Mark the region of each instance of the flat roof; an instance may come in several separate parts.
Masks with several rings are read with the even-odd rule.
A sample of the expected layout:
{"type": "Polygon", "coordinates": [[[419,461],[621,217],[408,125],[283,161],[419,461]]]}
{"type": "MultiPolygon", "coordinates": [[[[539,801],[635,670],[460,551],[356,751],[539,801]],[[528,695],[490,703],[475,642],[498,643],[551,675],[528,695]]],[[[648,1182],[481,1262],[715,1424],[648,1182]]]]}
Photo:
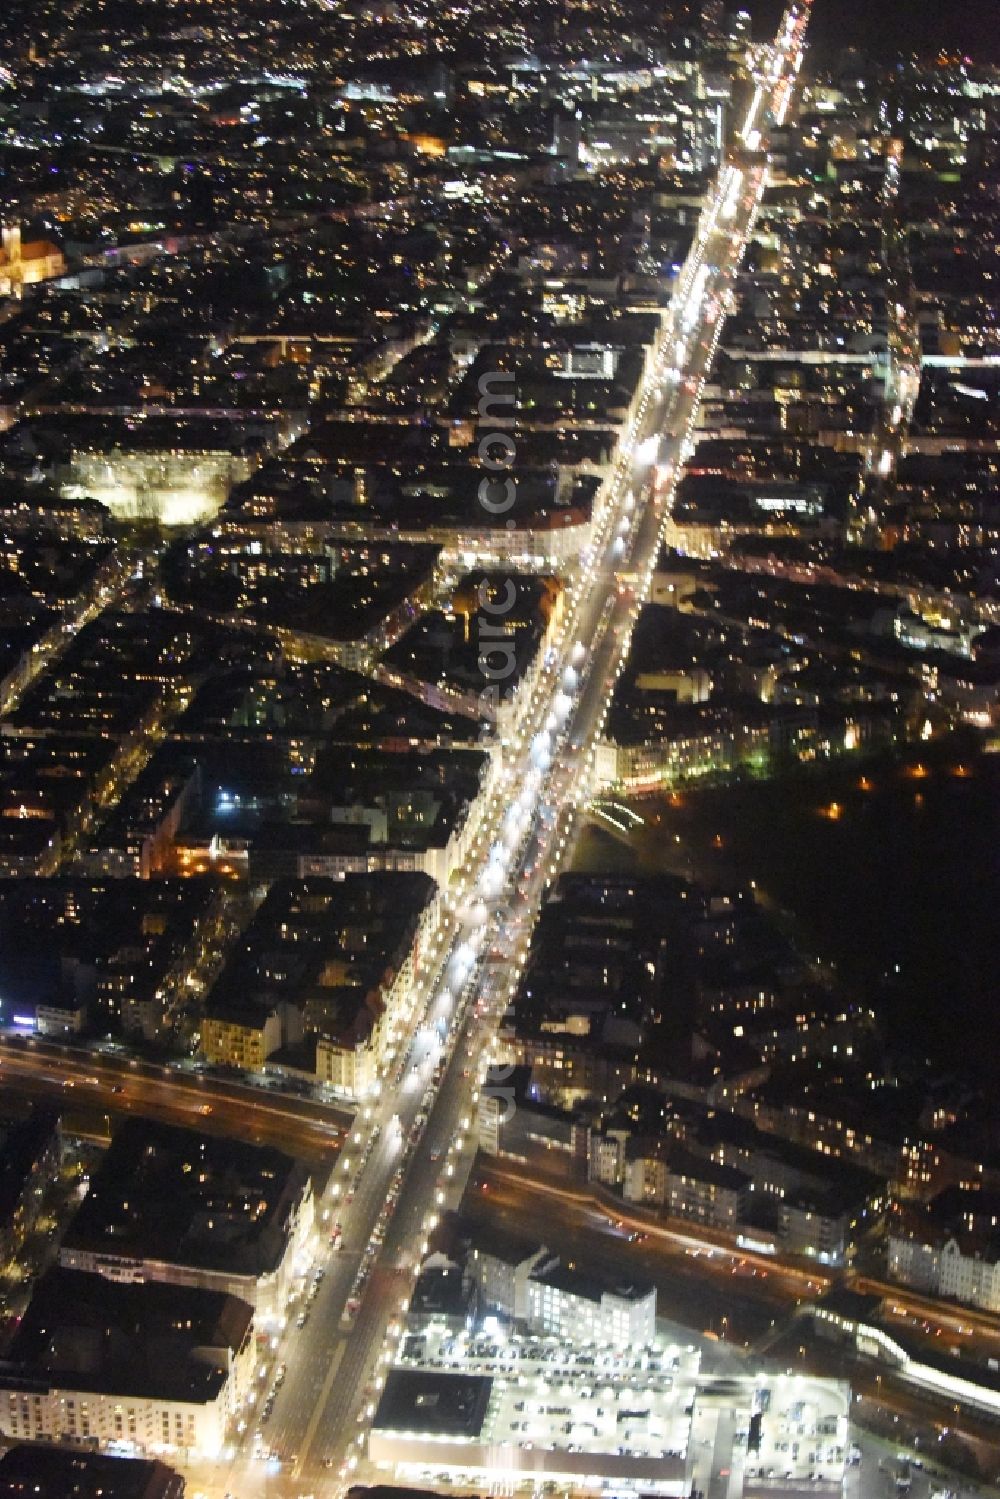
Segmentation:
{"type": "Polygon", "coordinates": [[[71,1499],[179,1499],[184,1490],[182,1478],[159,1460],[119,1457],[18,1442],[0,1458],[0,1499],[71,1499]]]}
{"type": "Polygon", "coordinates": [[[155,1282],[122,1283],[94,1274],[58,1268],[48,1271],[38,1283],[16,1335],[0,1365],[0,1389],[48,1388],[77,1389],[131,1397],[205,1403],[214,1400],[228,1377],[224,1359],[217,1365],[206,1361],[204,1349],[239,1351],[252,1331],[253,1313],[247,1302],[222,1293],[155,1282]]]}
{"type": "Polygon", "coordinates": [[[470,1250],[499,1260],[512,1267],[522,1263],[546,1248],[540,1240],[519,1234],[498,1223],[482,1224],[463,1216],[458,1218],[455,1227],[458,1237],[467,1243],[470,1250]]]}
{"type": "Polygon", "coordinates": [[[589,1272],[585,1273],[565,1265],[559,1264],[532,1273],[531,1280],[598,1303],[605,1294],[617,1296],[622,1299],[637,1302],[654,1293],[654,1288],[651,1284],[639,1285],[618,1281],[589,1272]]]}
{"type": "Polygon", "coordinates": [[[158,1260],[233,1275],[259,1276],[275,1271],[284,1255],[290,1220],[307,1183],[307,1166],[273,1148],[223,1138],[168,1124],[135,1118],[121,1124],[63,1240],[60,1252],[65,1264],[74,1252],[121,1258],[158,1260]]]}
{"type": "Polygon", "coordinates": [[[374,1421],[375,1429],[403,1432],[430,1433],[441,1436],[477,1438],[482,1430],[493,1386],[492,1375],[456,1374],[396,1368],[389,1373],[374,1421]]]}
{"type": "Polygon", "coordinates": [[[401,1465],[396,1471],[456,1469],[497,1474],[520,1471],[592,1475],[653,1484],[675,1483],[684,1473],[699,1360],[698,1350],[670,1345],[628,1354],[610,1348],[596,1354],[579,1352],[571,1340],[503,1333],[454,1333],[441,1321],[404,1343],[396,1373],[412,1372],[418,1379],[415,1389],[428,1388],[427,1378],[487,1376],[493,1383],[480,1431],[457,1434],[430,1423],[426,1408],[410,1406],[404,1423],[376,1423],[371,1435],[375,1459],[401,1465]]]}

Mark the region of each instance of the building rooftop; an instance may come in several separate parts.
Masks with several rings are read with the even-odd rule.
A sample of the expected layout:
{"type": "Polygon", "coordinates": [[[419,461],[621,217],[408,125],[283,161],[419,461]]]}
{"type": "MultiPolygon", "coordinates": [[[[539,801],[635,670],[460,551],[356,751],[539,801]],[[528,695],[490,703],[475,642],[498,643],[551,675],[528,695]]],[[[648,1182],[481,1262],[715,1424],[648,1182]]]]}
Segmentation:
{"type": "Polygon", "coordinates": [[[642,1301],[655,1291],[649,1284],[634,1284],[589,1272],[585,1272],[563,1264],[546,1266],[531,1274],[532,1281],[599,1304],[603,1296],[607,1295],[634,1302],[642,1301]]]}
{"type": "Polygon", "coordinates": [[[492,1221],[487,1225],[477,1223],[473,1220],[463,1216],[455,1221],[456,1236],[467,1243],[470,1251],[493,1257],[511,1266],[520,1265],[546,1247],[540,1240],[505,1229],[502,1224],[492,1221]]]}
{"type": "Polygon", "coordinates": [[[227,1380],[229,1357],[243,1347],[253,1328],[252,1307],[235,1297],[209,1291],[154,1282],[127,1284],[76,1271],[54,1268],[39,1281],[13,1341],[0,1365],[0,1388],[15,1389],[43,1385],[154,1399],[205,1402],[214,1400],[227,1380]]]}
{"type": "Polygon", "coordinates": [[[159,1460],[105,1456],[97,1453],[74,1451],[19,1442],[0,1457],[0,1499],[182,1499],[185,1485],[182,1477],[159,1460]]]}
{"type": "Polygon", "coordinates": [[[669,1151],[669,1167],[671,1175],[688,1177],[713,1187],[739,1193],[749,1186],[750,1178],[746,1173],[736,1168],[727,1166],[674,1145],[669,1151]]]}
{"type": "Polygon", "coordinates": [[[301,1197],[308,1173],[302,1164],[276,1150],[147,1120],[127,1119],[118,1130],[61,1244],[62,1256],[84,1253],[159,1261],[237,1275],[261,1276],[275,1270],[285,1251],[289,1220],[301,1197]]]}
{"type": "Polygon", "coordinates": [[[375,1428],[404,1432],[426,1432],[442,1437],[474,1439],[478,1437],[483,1427],[493,1385],[492,1376],[455,1374],[394,1368],[388,1376],[374,1422],[375,1428]]]}

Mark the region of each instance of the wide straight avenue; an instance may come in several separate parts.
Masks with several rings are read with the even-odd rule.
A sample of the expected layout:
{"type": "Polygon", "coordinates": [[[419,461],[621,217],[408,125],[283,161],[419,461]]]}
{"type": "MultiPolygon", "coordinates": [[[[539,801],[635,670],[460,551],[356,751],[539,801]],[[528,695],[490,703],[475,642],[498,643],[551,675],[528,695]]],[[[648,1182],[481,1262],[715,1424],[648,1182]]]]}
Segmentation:
{"type": "Polygon", "coordinates": [[[266,1421],[251,1413],[238,1446],[220,1463],[187,1468],[189,1492],[209,1499],[338,1495],[363,1472],[368,1427],[398,1339],[420,1257],[442,1208],[457,1206],[474,1156],[475,1101],[499,1020],[517,983],[534,919],[548,886],[571,848],[576,808],[586,799],[594,748],[639,609],[648,591],[663,529],[721,330],[730,293],[766,182],[766,133],[775,116],[782,116],[801,57],[809,6],[799,4],[788,11],[742,132],[742,143],[722,165],[702,212],[698,235],[664,314],[632,431],[623,438],[622,455],[588,550],[567,578],[567,605],[561,630],[540,681],[501,748],[501,771],[468,863],[449,896],[437,942],[435,972],[424,975],[414,999],[412,1024],[375,1099],[361,1106],[319,1209],[322,1274],[308,1305],[288,1307],[288,1328],[273,1356],[281,1374],[266,1421]]]}

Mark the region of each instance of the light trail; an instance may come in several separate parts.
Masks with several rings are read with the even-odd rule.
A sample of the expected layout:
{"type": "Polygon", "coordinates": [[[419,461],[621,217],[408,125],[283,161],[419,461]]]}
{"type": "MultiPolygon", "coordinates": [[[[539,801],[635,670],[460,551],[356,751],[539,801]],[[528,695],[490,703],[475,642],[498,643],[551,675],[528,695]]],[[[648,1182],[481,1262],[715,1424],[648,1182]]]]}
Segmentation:
{"type": "MultiPolygon", "coordinates": [[[[724,165],[702,213],[694,244],[660,324],[636,408],[580,564],[566,580],[564,618],[548,657],[505,742],[493,792],[481,813],[469,860],[443,902],[446,912],[435,941],[433,969],[412,995],[411,1033],[382,1077],[380,1095],[369,1102],[319,1211],[336,1244],[325,1254],[326,1275],[306,1327],[288,1337],[276,1356],[287,1359],[288,1373],[259,1443],[251,1437],[258,1417],[249,1414],[247,1441],[225,1464],[188,1470],[191,1489],[216,1499],[228,1492],[291,1499],[305,1492],[341,1495],[358,1469],[384,1377],[394,1358],[415,1277],[440,1209],[463,1185],[476,1148],[471,1138],[480,1075],[526,960],[529,929],[567,852],[576,813],[588,800],[596,747],[639,611],[646,599],[678,476],[690,448],[701,395],[721,334],[725,307],[767,180],[763,162],[737,176],[733,165],[724,165]],[[280,1472],[250,1454],[259,1446],[282,1454],[280,1472]],[[440,1043],[428,1064],[427,1027],[440,1043]]],[[[778,45],[781,61],[772,102],[804,33],[807,8],[793,7],[778,45]]]]}

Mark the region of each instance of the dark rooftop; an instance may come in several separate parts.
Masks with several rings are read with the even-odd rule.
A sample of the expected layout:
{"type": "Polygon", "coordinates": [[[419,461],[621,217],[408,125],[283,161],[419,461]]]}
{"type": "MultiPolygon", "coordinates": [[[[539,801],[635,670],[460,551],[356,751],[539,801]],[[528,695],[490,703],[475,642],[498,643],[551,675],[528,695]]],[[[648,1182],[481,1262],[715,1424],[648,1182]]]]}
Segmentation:
{"type": "Polygon", "coordinates": [[[20,1443],[7,1451],[0,1460],[0,1499],[183,1499],[184,1479],[160,1461],[119,1457],[20,1443]]]}
{"type": "Polygon", "coordinates": [[[48,1271],[38,1283],[16,1335],[0,1367],[0,1388],[19,1389],[39,1383],[144,1398],[204,1402],[215,1400],[227,1377],[228,1351],[238,1351],[252,1331],[251,1306],[235,1297],[204,1290],[158,1283],[124,1284],[83,1272],[58,1268],[48,1271]],[[205,1360],[205,1349],[219,1350],[218,1365],[205,1360]]]}
{"type": "Polygon", "coordinates": [[[120,1127],[64,1239],[62,1252],[87,1251],[162,1261],[237,1274],[260,1276],[275,1269],[284,1253],[287,1222],[305,1182],[306,1167],[275,1149],[221,1138],[162,1123],[130,1118],[120,1127]]]}
{"type": "Polygon", "coordinates": [[[489,1402],[493,1381],[491,1376],[442,1373],[395,1369],[389,1373],[374,1423],[377,1429],[405,1432],[424,1432],[442,1436],[476,1438],[481,1432],[489,1402]]]}

